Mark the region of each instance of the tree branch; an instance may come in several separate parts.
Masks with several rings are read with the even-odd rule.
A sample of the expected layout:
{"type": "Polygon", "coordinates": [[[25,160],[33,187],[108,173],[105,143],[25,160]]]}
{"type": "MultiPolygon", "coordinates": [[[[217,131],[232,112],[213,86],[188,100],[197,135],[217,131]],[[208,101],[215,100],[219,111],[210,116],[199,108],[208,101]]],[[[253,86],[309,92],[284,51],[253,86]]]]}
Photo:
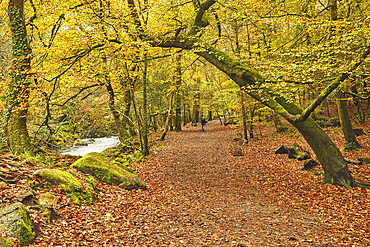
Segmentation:
{"type": "Polygon", "coordinates": [[[344,80],[348,78],[351,72],[352,72],[359,67],[364,60],[370,53],[370,45],[364,49],[364,50],[351,64],[347,72],[343,73],[336,78],[328,87],[324,89],[321,93],[316,99],[316,100],[311,103],[294,121],[295,122],[301,122],[305,121],[316,108],[321,104],[323,100],[339,86],[344,80]]]}

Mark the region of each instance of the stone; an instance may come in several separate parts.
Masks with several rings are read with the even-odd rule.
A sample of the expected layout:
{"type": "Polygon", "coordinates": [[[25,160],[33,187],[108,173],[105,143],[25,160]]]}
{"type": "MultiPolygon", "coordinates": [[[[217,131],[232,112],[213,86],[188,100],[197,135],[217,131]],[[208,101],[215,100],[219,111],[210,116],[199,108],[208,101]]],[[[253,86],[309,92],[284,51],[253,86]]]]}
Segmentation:
{"type": "Polygon", "coordinates": [[[40,205],[47,206],[56,206],[58,202],[58,198],[54,195],[49,192],[47,192],[39,195],[38,202],[40,205]]]}
{"type": "Polygon", "coordinates": [[[280,148],[275,151],[275,154],[288,154],[288,157],[291,158],[301,160],[311,159],[311,156],[309,152],[302,149],[298,144],[294,143],[290,148],[288,148],[283,145],[279,147],[280,148]]]}
{"type": "Polygon", "coordinates": [[[83,187],[82,185],[71,173],[57,169],[43,169],[35,171],[34,175],[38,177],[42,182],[51,187],[59,187],[59,189],[63,192],[69,193],[76,192],[81,192],[83,191],[83,187]]]}
{"type": "Polygon", "coordinates": [[[16,247],[16,245],[11,241],[3,237],[0,237],[0,246],[3,247],[16,247]]]}
{"type": "Polygon", "coordinates": [[[304,168],[303,166],[302,170],[309,170],[316,166],[317,166],[321,165],[316,161],[312,159],[308,160],[307,159],[304,163],[304,168]]]}
{"type": "Polygon", "coordinates": [[[45,164],[37,159],[36,157],[29,157],[24,161],[27,163],[37,167],[43,167],[43,168],[47,167],[46,164],[45,164]]]}
{"type": "Polygon", "coordinates": [[[95,189],[97,185],[97,181],[93,178],[88,176],[85,178],[81,179],[81,182],[69,172],[56,169],[43,169],[35,171],[34,175],[36,176],[47,186],[51,188],[57,188],[68,197],[72,200],[73,203],[78,204],[82,203],[86,204],[90,204],[94,203],[97,198],[97,193],[95,193],[95,189]],[[81,184],[84,183],[84,185],[81,184]]]}
{"type": "Polygon", "coordinates": [[[145,189],[146,185],[144,181],[137,176],[134,172],[127,167],[126,169],[122,168],[123,164],[118,165],[112,164],[105,158],[101,155],[97,153],[89,153],[84,156],[70,166],[80,171],[91,175],[95,177],[101,181],[109,184],[116,185],[127,190],[138,189],[145,189]]]}
{"type": "Polygon", "coordinates": [[[0,188],[3,189],[8,187],[7,183],[6,183],[2,181],[0,183],[0,188]]]}
{"type": "Polygon", "coordinates": [[[42,219],[48,222],[57,219],[62,217],[56,213],[53,207],[45,206],[43,206],[41,210],[38,214],[42,219]]]}
{"type": "Polygon", "coordinates": [[[5,233],[17,239],[19,244],[23,246],[29,245],[34,242],[35,237],[35,233],[33,227],[32,222],[29,215],[29,212],[25,206],[21,202],[17,202],[0,209],[0,224],[6,227],[5,233]]]}
{"type": "Polygon", "coordinates": [[[18,201],[27,206],[32,206],[36,204],[34,199],[34,195],[31,191],[23,190],[14,195],[13,198],[14,198],[18,201]]]}

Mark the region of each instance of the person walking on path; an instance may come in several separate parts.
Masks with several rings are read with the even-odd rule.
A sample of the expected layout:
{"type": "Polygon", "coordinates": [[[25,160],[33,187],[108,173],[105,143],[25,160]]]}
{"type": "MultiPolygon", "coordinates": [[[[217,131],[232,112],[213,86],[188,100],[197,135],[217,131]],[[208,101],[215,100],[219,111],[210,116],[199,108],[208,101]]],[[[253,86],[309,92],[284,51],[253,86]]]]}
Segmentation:
{"type": "Polygon", "coordinates": [[[207,122],[204,117],[204,115],[201,120],[202,130],[203,131],[204,131],[205,125],[207,122]]]}

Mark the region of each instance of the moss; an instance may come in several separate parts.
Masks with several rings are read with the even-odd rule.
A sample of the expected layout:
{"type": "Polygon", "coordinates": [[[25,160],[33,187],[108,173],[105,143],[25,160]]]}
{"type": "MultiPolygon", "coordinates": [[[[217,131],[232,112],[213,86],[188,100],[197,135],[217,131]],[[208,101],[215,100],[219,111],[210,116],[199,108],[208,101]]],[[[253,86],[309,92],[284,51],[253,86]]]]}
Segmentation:
{"type": "Polygon", "coordinates": [[[112,164],[116,165],[122,169],[123,169],[128,172],[134,174],[135,174],[133,170],[125,164],[129,163],[127,161],[123,159],[118,157],[118,158],[115,159],[112,164]]]}
{"type": "Polygon", "coordinates": [[[144,188],[146,187],[145,183],[139,178],[137,176],[131,169],[127,167],[122,164],[115,163],[111,164],[101,155],[97,153],[91,153],[86,155],[82,158],[78,160],[73,164],[71,166],[85,173],[90,174],[97,178],[101,181],[110,184],[118,185],[123,188],[129,189],[138,188],[144,188]]]}
{"type": "Polygon", "coordinates": [[[1,237],[0,238],[0,246],[5,247],[16,247],[16,245],[11,241],[5,238],[1,237]]]}
{"type": "Polygon", "coordinates": [[[22,204],[18,204],[22,207],[22,210],[20,209],[17,210],[18,214],[21,215],[21,230],[19,234],[19,241],[20,245],[28,245],[34,241],[35,236],[35,232],[33,231],[33,227],[32,222],[28,213],[28,211],[22,204]]]}
{"type": "Polygon", "coordinates": [[[83,187],[81,184],[71,173],[64,171],[56,169],[43,169],[35,172],[35,175],[39,176],[43,182],[50,186],[55,187],[59,187],[61,191],[66,192],[75,192],[75,191],[79,192],[83,191],[83,187]]]}
{"type": "Polygon", "coordinates": [[[93,204],[97,200],[98,196],[96,190],[98,183],[95,178],[91,177],[92,176],[82,177],[81,182],[71,173],[75,173],[71,170],[70,172],[63,171],[56,169],[44,169],[36,172],[35,175],[39,176],[42,181],[48,186],[55,188],[57,187],[64,193],[76,204],[93,204]]]}

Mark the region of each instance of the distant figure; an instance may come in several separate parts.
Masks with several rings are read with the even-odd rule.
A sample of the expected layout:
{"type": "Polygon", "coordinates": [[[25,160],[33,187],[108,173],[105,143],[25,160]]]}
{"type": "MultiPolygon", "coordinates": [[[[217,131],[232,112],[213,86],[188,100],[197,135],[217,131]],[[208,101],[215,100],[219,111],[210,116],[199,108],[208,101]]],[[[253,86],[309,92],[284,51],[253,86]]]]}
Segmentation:
{"type": "Polygon", "coordinates": [[[204,131],[205,125],[207,122],[204,117],[202,117],[201,122],[202,127],[202,131],[204,131]]]}

